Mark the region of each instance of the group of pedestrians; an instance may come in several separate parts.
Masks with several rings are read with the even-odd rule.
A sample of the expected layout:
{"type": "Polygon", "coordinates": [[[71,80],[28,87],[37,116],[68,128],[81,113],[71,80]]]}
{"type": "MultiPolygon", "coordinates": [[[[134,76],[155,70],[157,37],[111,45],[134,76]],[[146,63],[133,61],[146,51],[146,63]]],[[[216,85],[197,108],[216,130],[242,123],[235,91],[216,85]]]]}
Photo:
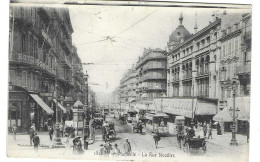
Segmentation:
{"type": "Polygon", "coordinates": [[[126,138],[124,143],[123,144],[123,151],[122,153],[118,147],[118,145],[116,142],[113,146],[110,141],[111,140],[106,141],[105,144],[101,144],[100,146],[99,155],[126,155],[126,156],[131,154],[132,150],[131,145],[128,139],[129,138],[126,138]]]}
{"type": "Polygon", "coordinates": [[[204,122],[202,126],[203,126],[203,132],[204,138],[206,138],[210,139],[211,138],[212,140],[212,128],[213,126],[211,120],[209,123],[205,122],[204,122]]]}

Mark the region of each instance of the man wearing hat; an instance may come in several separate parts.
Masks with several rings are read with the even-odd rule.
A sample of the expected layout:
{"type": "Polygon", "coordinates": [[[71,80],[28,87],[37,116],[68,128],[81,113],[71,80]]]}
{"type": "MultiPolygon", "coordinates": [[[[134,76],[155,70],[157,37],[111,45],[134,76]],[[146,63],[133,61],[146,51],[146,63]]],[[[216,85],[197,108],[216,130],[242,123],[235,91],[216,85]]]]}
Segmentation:
{"type": "Polygon", "coordinates": [[[80,140],[80,138],[82,137],[78,136],[74,138],[73,141],[73,153],[76,153],[77,151],[77,145],[80,140]]]}
{"type": "Polygon", "coordinates": [[[40,139],[38,135],[36,134],[38,133],[35,133],[33,138],[32,139],[34,146],[34,150],[37,151],[38,151],[38,147],[40,143],[40,139]]]}
{"type": "Polygon", "coordinates": [[[29,130],[30,141],[30,145],[32,145],[32,140],[34,136],[35,131],[34,130],[32,125],[29,130]]]}
{"type": "Polygon", "coordinates": [[[110,142],[110,139],[106,139],[108,140],[106,141],[104,146],[106,150],[107,154],[110,154],[111,149],[112,151],[112,146],[110,142]]]}
{"type": "Polygon", "coordinates": [[[131,152],[131,145],[129,141],[128,142],[128,138],[126,138],[124,143],[123,146],[125,155],[126,154],[130,154],[131,152]]]}
{"type": "Polygon", "coordinates": [[[118,150],[118,145],[116,144],[114,144],[114,149],[112,150],[112,154],[115,155],[119,155],[121,153],[119,149],[118,150]]]}
{"type": "Polygon", "coordinates": [[[103,144],[102,145],[101,143],[100,148],[99,154],[102,155],[106,155],[107,153],[107,152],[103,144]]]}

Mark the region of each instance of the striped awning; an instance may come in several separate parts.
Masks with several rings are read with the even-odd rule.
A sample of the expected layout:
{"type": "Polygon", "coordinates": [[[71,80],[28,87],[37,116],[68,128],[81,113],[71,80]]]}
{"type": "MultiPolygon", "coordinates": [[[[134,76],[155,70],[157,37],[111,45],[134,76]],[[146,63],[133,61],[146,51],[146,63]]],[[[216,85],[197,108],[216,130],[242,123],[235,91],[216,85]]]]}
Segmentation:
{"type": "MultiPolygon", "coordinates": [[[[58,107],[63,110],[64,113],[66,113],[66,109],[62,106],[64,105],[61,105],[58,101],[58,107]]],[[[53,100],[56,105],[57,101],[56,98],[55,100],[54,98],[53,100]]]]}
{"type": "Polygon", "coordinates": [[[38,105],[42,108],[49,114],[53,114],[54,112],[40,97],[36,94],[30,94],[31,97],[36,101],[38,105]]]}

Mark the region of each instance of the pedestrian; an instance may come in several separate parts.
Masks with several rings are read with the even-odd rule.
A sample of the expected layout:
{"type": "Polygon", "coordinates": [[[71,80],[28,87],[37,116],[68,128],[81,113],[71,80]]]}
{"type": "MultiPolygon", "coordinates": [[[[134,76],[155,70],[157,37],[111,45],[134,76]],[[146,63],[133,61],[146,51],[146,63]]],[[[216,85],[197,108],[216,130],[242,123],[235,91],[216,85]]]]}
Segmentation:
{"type": "Polygon", "coordinates": [[[107,155],[106,149],[105,148],[103,144],[100,145],[99,155],[107,155]]]}
{"type": "Polygon", "coordinates": [[[106,131],[106,129],[103,125],[102,130],[102,140],[105,141],[106,131]]]}
{"type": "Polygon", "coordinates": [[[111,154],[110,153],[112,149],[112,146],[109,139],[105,142],[104,148],[105,147],[107,154],[111,154]]]}
{"type": "Polygon", "coordinates": [[[159,142],[161,138],[159,134],[159,132],[156,132],[153,136],[154,142],[155,140],[155,144],[156,150],[158,147],[158,142],[159,142]]]}
{"type": "Polygon", "coordinates": [[[118,145],[116,144],[114,144],[114,149],[112,151],[112,155],[119,155],[121,153],[119,149],[118,150],[118,145]]]}
{"type": "Polygon", "coordinates": [[[62,138],[63,136],[64,131],[64,127],[63,123],[60,123],[59,127],[61,135],[62,138]]]}
{"type": "Polygon", "coordinates": [[[204,122],[203,127],[204,139],[206,137],[207,131],[207,126],[206,122],[204,122]]]}
{"type": "Polygon", "coordinates": [[[33,139],[32,139],[34,146],[34,150],[37,151],[38,151],[38,147],[40,143],[40,139],[38,135],[36,134],[38,133],[35,133],[33,139]]]}
{"type": "Polygon", "coordinates": [[[247,139],[247,143],[249,143],[249,139],[250,131],[250,127],[249,122],[246,123],[246,127],[247,139]]]}
{"type": "Polygon", "coordinates": [[[34,136],[35,131],[34,130],[32,125],[29,130],[30,144],[32,147],[32,140],[34,136]]]}
{"type": "Polygon", "coordinates": [[[208,125],[208,139],[211,137],[212,140],[212,122],[210,121],[208,125]]]}
{"type": "Polygon", "coordinates": [[[193,138],[195,135],[195,131],[193,127],[194,126],[192,126],[188,128],[188,132],[187,135],[188,133],[188,138],[193,138]]]}
{"type": "Polygon", "coordinates": [[[12,129],[13,135],[13,139],[16,140],[16,138],[17,128],[15,124],[14,123],[12,129]]]}
{"type": "Polygon", "coordinates": [[[217,135],[222,135],[220,123],[218,121],[217,126],[217,135]]]}
{"type": "Polygon", "coordinates": [[[50,141],[52,141],[53,137],[53,133],[54,131],[52,125],[50,125],[48,131],[49,129],[49,133],[50,141]]]}
{"type": "Polygon", "coordinates": [[[139,120],[138,125],[139,132],[142,134],[142,124],[141,120],[139,120]]]}
{"type": "Polygon", "coordinates": [[[87,150],[88,148],[88,135],[84,135],[84,139],[83,137],[84,141],[84,149],[87,150]]]}
{"type": "Polygon", "coordinates": [[[76,150],[77,154],[83,154],[84,152],[84,150],[82,148],[82,143],[80,139],[80,137],[76,144],[76,150]]]}
{"type": "Polygon", "coordinates": [[[124,152],[127,156],[128,155],[130,154],[132,150],[131,149],[131,145],[129,141],[128,142],[128,138],[126,138],[124,144],[123,143],[124,152]]]}
{"type": "Polygon", "coordinates": [[[72,142],[73,142],[73,152],[74,154],[77,153],[78,140],[79,142],[81,137],[78,136],[74,138],[72,142]]]}

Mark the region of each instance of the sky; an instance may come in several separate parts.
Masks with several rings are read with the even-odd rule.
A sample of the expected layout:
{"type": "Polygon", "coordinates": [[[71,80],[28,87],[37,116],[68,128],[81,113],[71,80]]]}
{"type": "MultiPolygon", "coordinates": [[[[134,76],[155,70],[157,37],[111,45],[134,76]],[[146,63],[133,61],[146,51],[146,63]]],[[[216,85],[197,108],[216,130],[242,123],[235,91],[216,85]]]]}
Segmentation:
{"type": "Polygon", "coordinates": [[[115,90],[119,86],[120,80],[125,72],[137,62],[139,56],[142,56],[144,48],[158,48],[165,49],[170,35],[179,25],[179,17],[182,12],[183,18],[183,25],[192,33],[194,33],[194,29],[195,19],[196,19],[199,30],[207,26],[212,19],[212,15],[213,9],[197,8],[160,7],[120,6],[89,6],[84,5],[80,6],[69,7],[72,25],[74,30],[72,37],[73,44],[77,47],[77,52],[83,63],[93,62],[93,65],[83,65],[84,73],[87,69],[89,76],[89,84],[95,92],[104,98],[104,94],[108,94],[115,90]],[[108,37],[115,37],[111,40],[103,40],[108,37]]]}

